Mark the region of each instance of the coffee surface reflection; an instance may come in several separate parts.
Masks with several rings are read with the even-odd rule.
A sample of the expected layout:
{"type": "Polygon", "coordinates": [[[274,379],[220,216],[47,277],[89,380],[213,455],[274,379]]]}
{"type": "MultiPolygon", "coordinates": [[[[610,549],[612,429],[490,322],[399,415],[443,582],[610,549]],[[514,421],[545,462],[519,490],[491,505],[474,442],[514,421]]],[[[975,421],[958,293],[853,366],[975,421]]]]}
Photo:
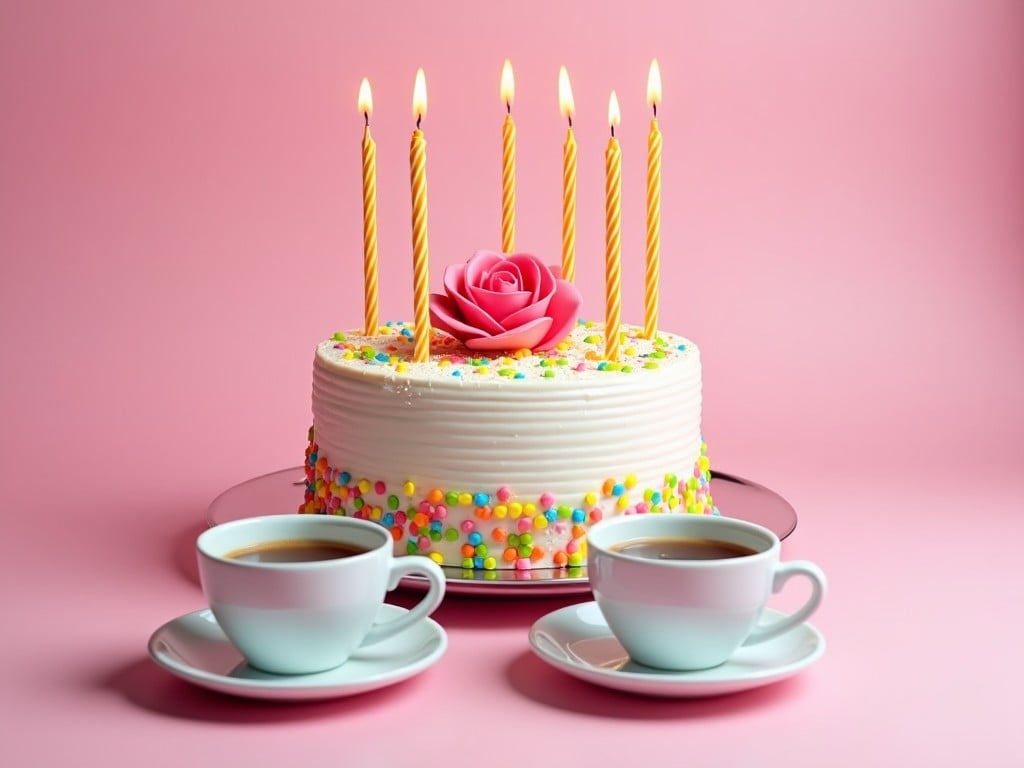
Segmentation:
{"type": "Polygon", "coordinates": [[[309,562],[339,559],[365,553],[368,549],[350,543],[312,539],[288,539],[268,541],[230,551],[224,556],[230,559],[246,562],[275,563],[290,563],[309,562]]]}
{"type": "Polygon", "coordinates": [[[627,540],[609,547],[612,551],[637,557],[658,560],[715,560],[742,557],[756,554],[757,550],[736,543],[706,538],[686,537],[654,537],[627,540]]]}

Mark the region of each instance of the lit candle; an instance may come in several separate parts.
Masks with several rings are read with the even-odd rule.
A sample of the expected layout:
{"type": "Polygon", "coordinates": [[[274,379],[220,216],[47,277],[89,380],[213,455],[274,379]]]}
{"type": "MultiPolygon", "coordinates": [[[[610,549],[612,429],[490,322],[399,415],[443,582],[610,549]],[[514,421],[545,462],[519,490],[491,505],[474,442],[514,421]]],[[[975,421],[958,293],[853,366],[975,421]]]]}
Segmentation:
{"type": "Polygon", "coordinates": [[[419,125],[426,111],[426,88],[423,70],[419,69],[416,75],[413,98],[413,115],[416,120],[416,127],[412,134],[410,156],[412,203],[412,222],[414,297],[414,351],[413,362],[427,362],[429,357],[430,326],[429,309],[429,281],[427,223],[426,143],[419,125]]]}
{"type": "Polygon", "coordinates": [[[378,328],[378,286],[376,196],[376,145],[371,136],[369,124],[372,111],[372,97],[369,82],[365,77],[361,83],[358,96],[358,109],[365,117],[365,125],[362,146],[362,159],[364,262],[364,297],[365,335],[375,335],[378,328]]]}
{"type": "Polygon", "coordinates": [[[609,103],[609,121],[611,135],[606,152],[606,318],[605,327],[606,343],[605,358],[611,361],[618,361],[619,335],[621,303],[621,152],[618,140],[615,137],[615,128],[620,122],[620,113],[616,93],[612,91],[609,103]]]}
{"type": "Polygon", "coordinates": [[[560,68],[558,86],[561,115],[568,120],[567,136],[563,148],[563,210],[562,233],[562,277],[572,283],[575,278],[575,232],[577,169],[577,148],[572,123],[574,112],[574,102],[566,67],[560,68]]]}
{"type": "Polygon", "coordinates": [[[502,160],[502,221],[501,232],[503,253],[513,253],[515,245],[515,205],[516,159],[515,152],[516,130],[511,114],[511,106],[514,96],[514,79],[510,61],[506,60],[503,65],[500,88],[501,98],[506,107],[507,112],[503,127],[502,160]]]}
{"type": "Polygon", "coordinates": [[[650,66],[647,88],[647,100],[653,111],[648,138],[646,206],[646,261],[644,301],[645,315],[644,337],[651,340],[656,336],[658,321],[661,201],[662,134],[659,129],[657,119],[657,109],[661,99],[661,76],[656,58],[650,66]]]}

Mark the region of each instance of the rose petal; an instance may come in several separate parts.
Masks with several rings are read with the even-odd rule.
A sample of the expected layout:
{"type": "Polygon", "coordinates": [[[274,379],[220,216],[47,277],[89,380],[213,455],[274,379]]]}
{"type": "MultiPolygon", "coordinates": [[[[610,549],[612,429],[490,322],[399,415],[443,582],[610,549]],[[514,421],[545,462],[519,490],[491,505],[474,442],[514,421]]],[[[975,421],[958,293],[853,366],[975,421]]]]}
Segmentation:
{"type": "Polygon", "coordinates": [[[517,265],[509,261],[505,260],[490,272],[481,287],[490,291],[499,292],[522,291],[523,280],[521,272],[517,265]]]}
{"type": "Polygon", "coordinates": [[[548,315],[550,299],[555,289],[555,281],[551,277],[547,266],[541,263],[532,256],[522,254],[516,256],[522,259],[524,270],[529,276],[528,280],[532,287],[532,302],[521,310],[502,319],[503,326],[507,328],[517,327],[541,315],[548,315]]]}
{"type": "Polygon", "coordinates": [[[464,342],[475,337],[489,335],[477,328],[463,322],[455,302],[447,295],[435,293],[429,296],[429,312],[432,325],[437,328],[464,342]]]}
{"type": "Polygon", "coordinates": [[[532,302],[515,313],[502,318],[502,325],[506,328],[514,328],[524,324],[542,315],[548,315],[550,298],[555,289],[555,280],[551,275],[550,268],[545,265],[536,257],[529,254],[515,254],[508,259],[519,265],[524,277],[524,288],[531,288],[532,302]]]}
{"type": "Polygon", "coordinates": [[[516,328],[534,320],[539,317],[548,315],[548,306],[550,301],[550,297],[545,297],[540,300],[530,303],[518,310],[502,319],[502,324],[503,328],[510,329],[516,328]]]}
{"type": "Polygon", "coordinates": [[[466,295],[465,279],[466,265],[462,264],[457,264],[446,267],[443,274],[443,286],[447,294],[452,297],[459,295],[466,295]]]}
{"type": "Polygon", "coordinates": [[[548,267],[536,257],[530,254],[520,253],[511,255],[508,260],[519,268],[522,275],[523,290],[530,290],[534,302],[548,296],[553,290],[553,278],[548,267]]]}
{"type": "Polygon", "coordinates": [[[540,340],[550,333],[551,319],[547,317],[541,317],[530,323],[494,336],[472,338],[465,341],[467,347],[475,351],[509,351],[521,349],[533,349],[540,340]]]}
{"type": "MultiPolygon", "coordinates": [[[[499,255],[494,261],[495,254],[484,252],[477,259],[477,265],[490,264],[490,272],[474,270],[472,282],[467,282],[465,289],[466,296],[474,304],[501,325],[503,330],[520,325],[525,320],[519,320],[512,323],[506,322],[507,317],[526,307],[537,299],[532,293],[523,287],[523,277],[519,265],[499,255]]],[[[537,314],[532,314],[526,320],[535,318],[537,314]]]]}
{"type": "Polygon", "coordinates": [[[505,261],[504,257],[500,254],[490,251],[482,250],[476,252],[468,261],[465,266],[465,280],[467,285],[474,286],[479,286],[483,284],[486,274],[494,270],[496,266],[505,261]]]}
{"type": "Polygon", "coordinates": [[[558,278],[555,282],[555,289],[547,308],[547,316],[552,320],[552,324],[547,335],[536,347],[530,348],[536,351],[543,351],[554,347],[569,334],[577,321],[582,300],[582,296],[574,284],[558,278]]]}
{"type": "Polygon", "coordinates": [[[483,308],[479,306],[470,299],[457,296],[453,297],[459,312],[464,322],[479,329],[482,333],[489,335],[503,332],[507,329],[483,308]]]}
{"type": "Polygon", "coordinates": [[[522,310],[530,306],[531,294],[525,291],[520,291],[513,293],[502,293],[478,288],[472,293],[472,297],[477,307],[498,322],[505,329],[519,325],[523,321],[507,322],[508,318],[517,314],[522,310]]]}
{"type": "Polygon", "coordinates": [[[523,293],[521,272],[517,266],[499,255],[498,261],[491,261],[489,251],[486,256],[478,260],[480,264],[489,262],[492,266],[489,272],[474,272],[474,282],[467,283],[465,290],[467,298],[482,309],[504,328],[508,327],[504,322],[505,317],[530,303],[531,299],[529,292],[523,293]]]}
{"type": "MultiPolygon", "coordinates": [[[[451,265],[444,270],[443,284],[446,292],[459,309],[452,315],[460,317],[468,326],[478,329],[480,335],[487,335],[504,332],[505,328],[484,310],[479,308],[472,297],[468,293],[466,283],[469,277],[471,260],[465,265],[451,265]]],[[[475,262],[478,266],[486,261],[486,257],[475,262]]]]}

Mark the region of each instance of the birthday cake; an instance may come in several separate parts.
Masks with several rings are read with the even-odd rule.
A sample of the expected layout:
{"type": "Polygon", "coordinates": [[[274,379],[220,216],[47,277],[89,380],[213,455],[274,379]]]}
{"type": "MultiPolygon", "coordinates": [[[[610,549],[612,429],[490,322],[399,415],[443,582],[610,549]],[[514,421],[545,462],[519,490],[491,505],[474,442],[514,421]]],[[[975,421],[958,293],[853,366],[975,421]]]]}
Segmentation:
{"type": "Polygon", "coordinates": [[[469,263],[445,270],[445,293],[431,295],[429,355],[417,362],[414,353],[416,325],[389,322],[370,335],[363,330],[337,333],[317,346],[313,360],[312,423],[306,455],[306,493],[301,512],[347,515],[375,521],[392,532],[396,554],[420,554],[443,565],[475,570],[573,568],[586,563],[586,532],[590,525],[610,515],[678,512],[711,513],[710,472],[701,430],[701,364],[698,346],[686,338],[660,330],[649,340],[638,326],[620,325],[615,354],[609,356],[604,324],[577,320],[580,302],[576,288],[532,256],[479,253],[469,263]]]}

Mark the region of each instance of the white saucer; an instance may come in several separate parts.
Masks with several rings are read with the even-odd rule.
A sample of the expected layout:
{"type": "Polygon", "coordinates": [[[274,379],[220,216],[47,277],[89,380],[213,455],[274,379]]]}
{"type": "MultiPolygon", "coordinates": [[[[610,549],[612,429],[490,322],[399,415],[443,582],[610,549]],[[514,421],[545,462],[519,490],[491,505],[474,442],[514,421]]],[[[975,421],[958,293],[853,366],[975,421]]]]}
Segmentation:
{"type": "MultiPolygon", "coordinates": [[[[598,685],[644,695],[668,697],[697,697],[724,694],[750,689],[778,681],[796,674],[821,657],[825,649],[825,640],[818,630],[806,623],[778,637],[760,644],[741,649],[726,663],[715,668],[690,672],[674,672],[647,667],[632,662],[621,645],[612,634],[596,602],[588,602],[565,607],[543,616],[530,629],[529,640],[534,652],[547,663],[573,676],[598,685]]],[[[783,615],[767,608],[762,616],[771,621],[783,615]]]]}
{"type": "MultiPolygon", "coordinates": [[[[344,665],[328,671],[305,675],[274,675],[250,667],[226,637],[208,608],[172,620],[155,631],[149,642],[149,653],[155,662],[177,676],[200,686],[224,693],[253,698],[284,700],[312,700],[349,696],[394,684],[420,673],[441,658],[447,648],[447,635],[441,626],[429,618],[390,638],[357,651],[344,665]]],[[[407,612],[405,608],[385,603],[378,614],[378,621],[392,620],[407,612]]]]}

